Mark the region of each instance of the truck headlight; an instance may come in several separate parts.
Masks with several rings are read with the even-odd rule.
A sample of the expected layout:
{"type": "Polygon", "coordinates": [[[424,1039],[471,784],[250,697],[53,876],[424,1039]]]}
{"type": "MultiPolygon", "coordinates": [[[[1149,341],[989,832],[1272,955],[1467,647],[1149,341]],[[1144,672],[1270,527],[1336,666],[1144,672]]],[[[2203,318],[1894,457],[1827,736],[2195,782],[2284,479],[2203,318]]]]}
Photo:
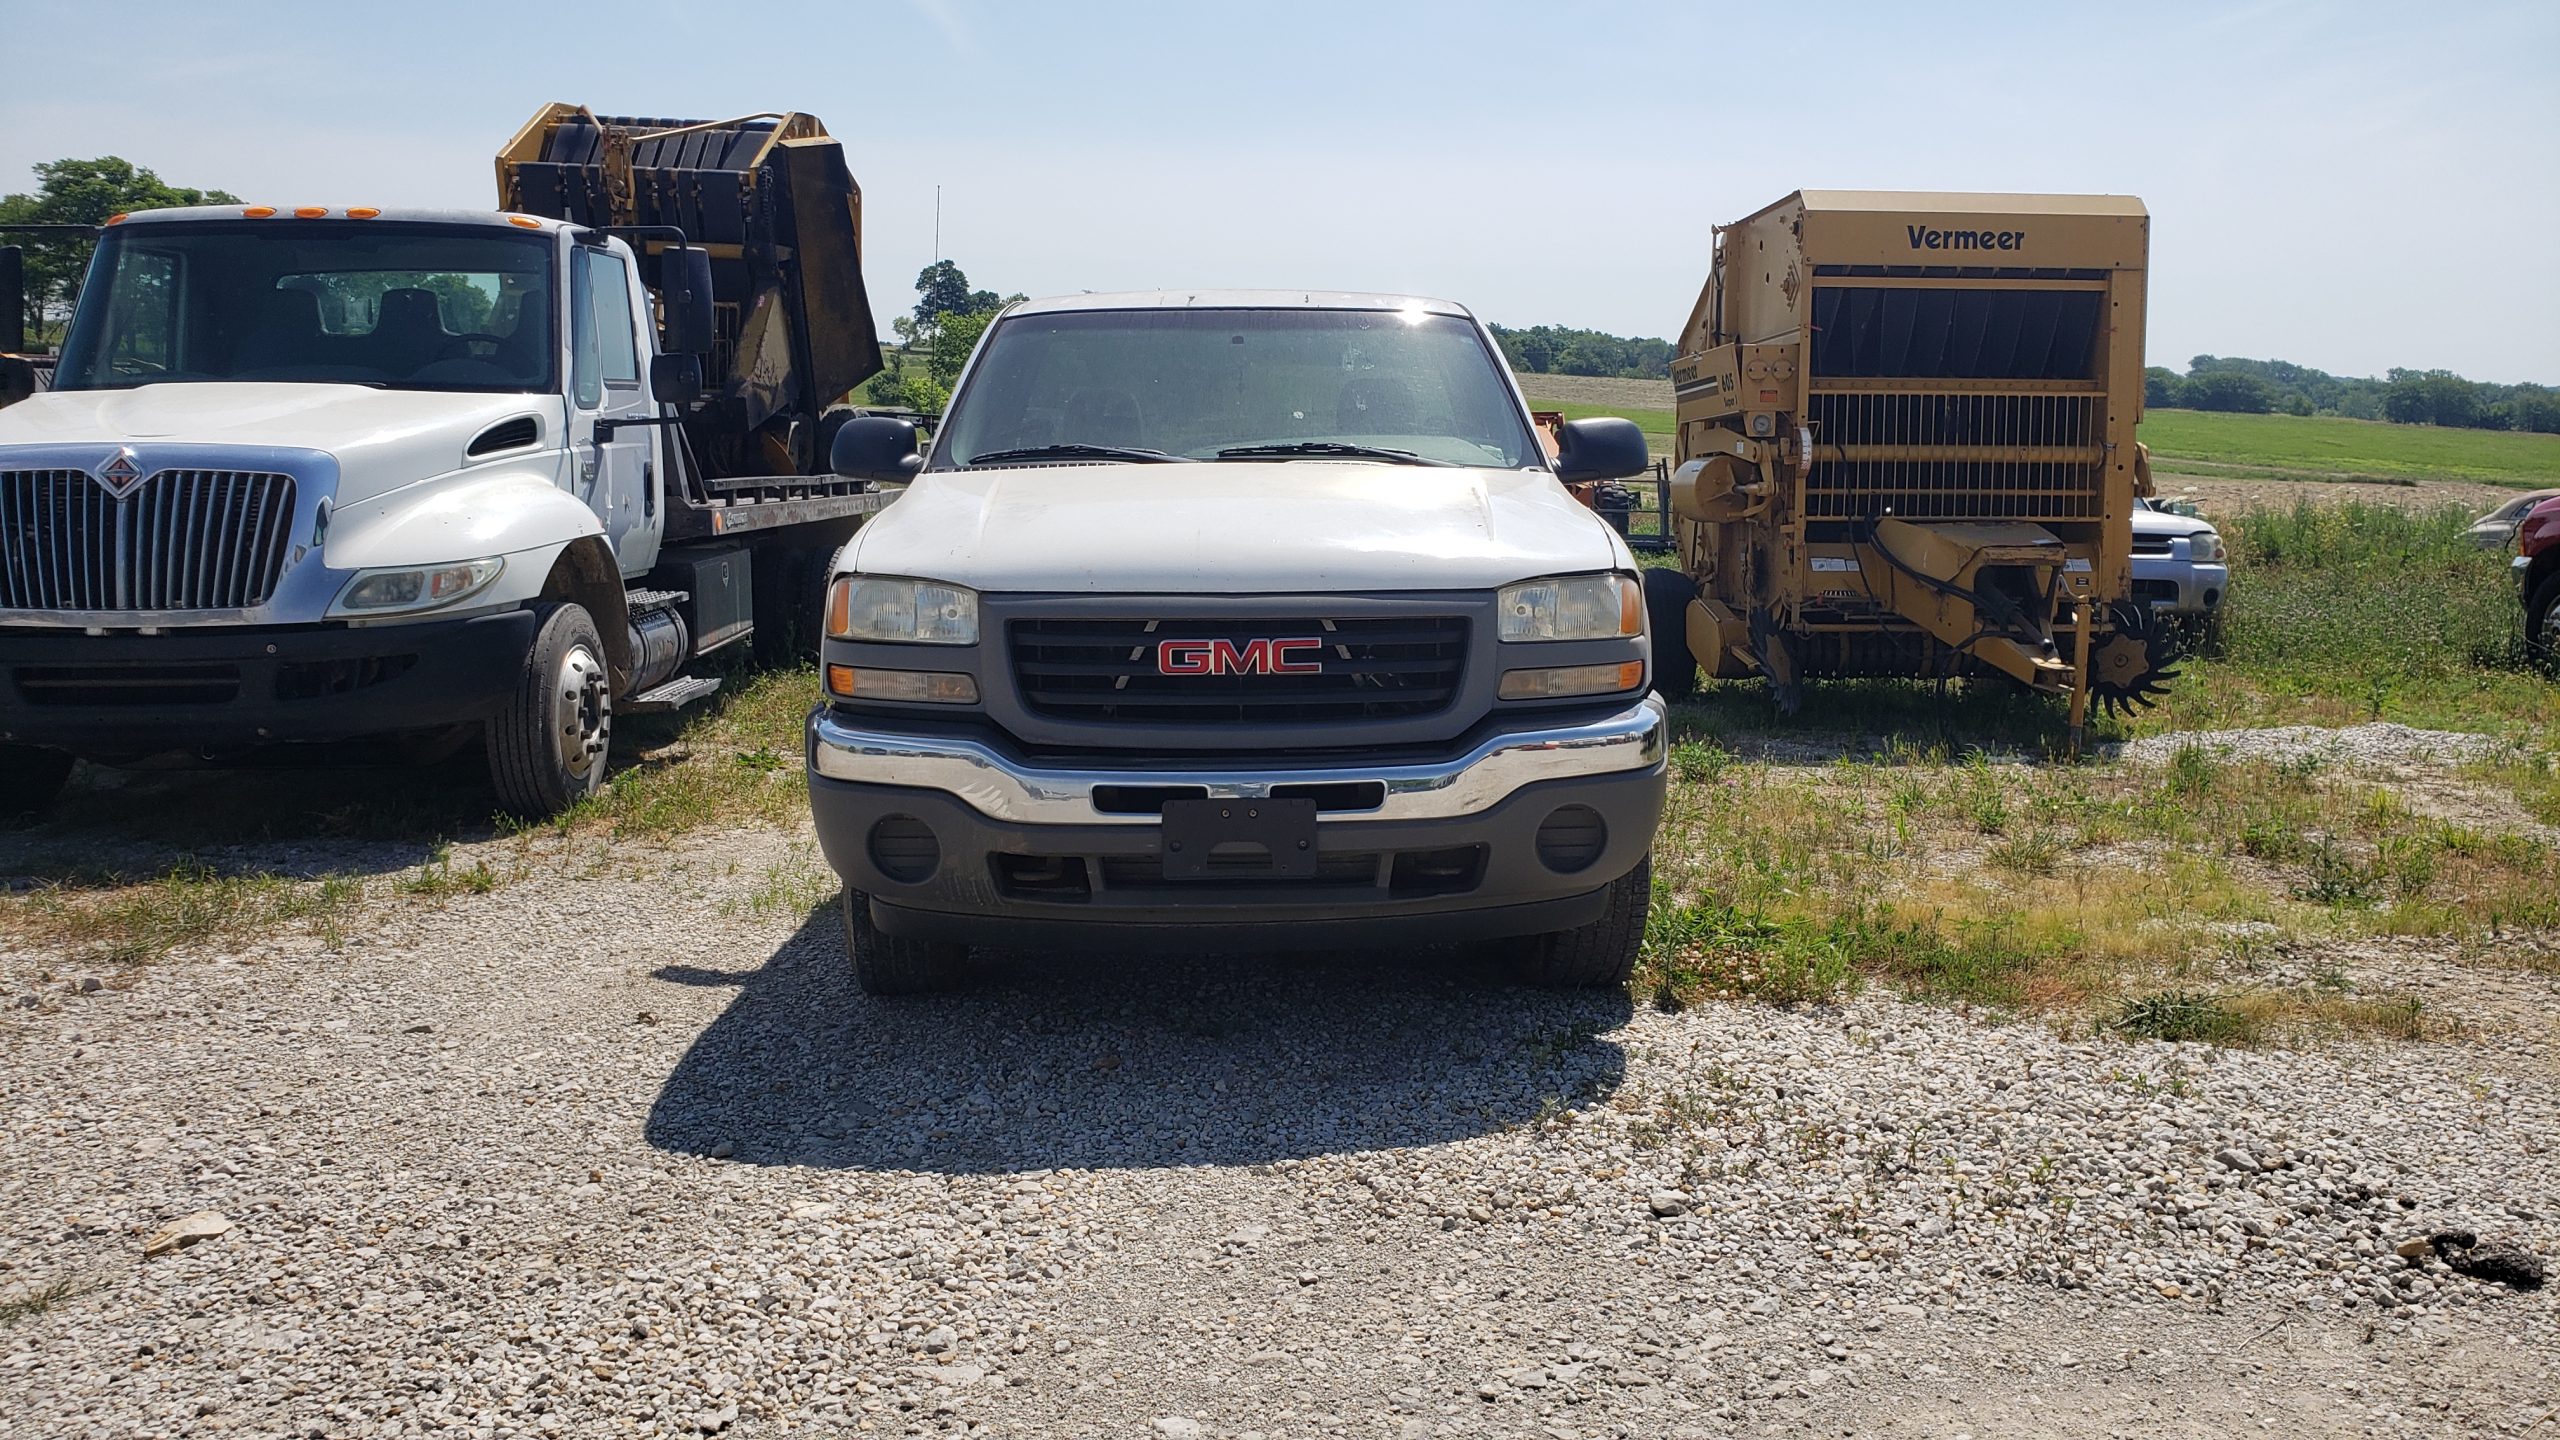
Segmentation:
{"type": "Polygon", "coordinates": [[[2192,561],[2202,563],[2222,562],[2226,557],[2226,547],[2218,532],[2204,531],[2189,536],[2189,554],[2192,561]]]}
{"type": "Polygon", "coordinates": [[[501,557],[488,557],[441,566],[368,569],[355,574],[331,606],[331,615],[376,615],[433,609],[451,605],[487,587],[504,570],[501,557]]]}
{"type": "Polygon", "coordinates": [[[1641,588],[1631,576],[1612,573],[1545,578],[1504,587],[1498,594],[1499,638],[1504,641],[1534,642],[1595,640],[1638,636],[1643,632],[1644,612],[1641,588]]]}
{"type": "Polygon", "coordinates": [[[828,596],[826,626],[830,638],[880,642],[967,645],[979,642],[978,594],[966,588],[934,581],[842,574],[831,583],[828,596]]]}

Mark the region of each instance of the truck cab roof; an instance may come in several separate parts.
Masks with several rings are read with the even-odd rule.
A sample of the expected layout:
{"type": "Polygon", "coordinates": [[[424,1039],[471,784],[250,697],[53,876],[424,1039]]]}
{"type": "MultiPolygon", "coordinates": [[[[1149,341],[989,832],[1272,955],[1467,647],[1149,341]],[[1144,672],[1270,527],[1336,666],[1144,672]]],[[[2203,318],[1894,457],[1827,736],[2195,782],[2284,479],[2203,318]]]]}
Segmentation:
{"type": "Polygon", "coordinates": [[[306,206],[300,207],[242,203],[177,207],[132,212],[109,224],[126,225],[199,221],[326,219],[402,223],[427,223],[557,231],[564,222],[536,216],[467,208],[306,206]],[[305,216],[298,213],[307,208],[321,213],[305,216]]]}
{"type": "Polygon", "coordinates": [[[1169,289],[1165,290],[1081,294],[1028,300],[1014,306],[1010,314],[1019,315],[1081,311],[1152,309],[1280,309],[1418,311],[1473,319],[1471,312],[1456,302],[1404,294],[1309,290],[1232,289],[1169,289]]]}

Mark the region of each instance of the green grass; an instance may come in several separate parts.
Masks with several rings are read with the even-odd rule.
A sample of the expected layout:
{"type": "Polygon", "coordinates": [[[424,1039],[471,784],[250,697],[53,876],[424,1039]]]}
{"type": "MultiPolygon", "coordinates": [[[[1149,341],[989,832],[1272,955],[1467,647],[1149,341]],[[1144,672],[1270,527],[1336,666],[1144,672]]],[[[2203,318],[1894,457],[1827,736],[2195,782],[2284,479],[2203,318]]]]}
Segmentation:
{"type": "Polygon", "coordinates": [[[2415,511],[2358,502],[2305,504],[2243,513],[2220,526],[2232,549],[2232,584],[2218,639],[2189,662],[2161,708],[2138,721],[2139,730],[2222,728],[2240,724],[2353,723],[2373,719],[2526,738],[2560,731],[2560,692],[2524,651],[2518,600],[2502,556],[2473,547],[2462,534],[2469,515],[2454,508],[2415,511]]]}
{"type": "Polygon", "coordinates": [[[158,876],[139,879],[112,874],[53,880],[0,907],[0,934],[57,947],[83,962],[135,964],[159,960],[180,949],[300,928],[315,929],[334,945],[340,937],[340,921],[364,898],[364,884],[352,878],[332,875],[309,881],[268,873],[226,874],[189,860],[158,876]]]}
{"type": "Polygon", "coordinates": [[[0,1299],[0,1326],[8,1326],[44,1313],[55,1305],[80,1293],[82,1287],[68,1279],[62,1279],[0,1299]]]}
{"type": "Polygon", "coordinates": [[[686,831],[721,824],[792,824],[808,813],[802,758],[802,723],[821,692],[814,665],[730,673],[723,691],[699,710],[626,728],[642,759],[611,776],[603,790],[550,822],[548,828],[566,836],[599,830],[617,839],[665,840],[686,831]]]}
{"type": "Polygon", "coordinates": [[[1624,418],[1635,423],[1646,436],[1649,448],[1657,455],[1674,454],[1677,425],[1674,411],[1546,401],[1531,395],[1529,399],[1532,410],[1560,412],[1568,420],[1602,417],[1624,418]]]}
{"type": "Polygon", "coordinates": [[[2158,469],[2240,477],[2367,480],[2396,483],[2454,479],[2524,488],[2560,486],[2560,436],[2397,424],[2323,416],[2250,415],[2169,409],[2148,411],[2139,433],[2158,469]]]}

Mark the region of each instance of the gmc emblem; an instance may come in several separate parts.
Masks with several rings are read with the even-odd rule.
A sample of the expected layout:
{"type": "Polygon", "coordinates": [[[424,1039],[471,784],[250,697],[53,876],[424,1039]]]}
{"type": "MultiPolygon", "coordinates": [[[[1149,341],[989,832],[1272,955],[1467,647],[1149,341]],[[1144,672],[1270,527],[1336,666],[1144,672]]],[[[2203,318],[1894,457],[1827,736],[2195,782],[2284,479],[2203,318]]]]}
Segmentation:
{"type": "Polygon", "coordinates": [[[1159,643],[1156,660],[1159,673],[1170,676],[1198,676],[1232,674],[1322,674],[1320,659],[1292,660],[1292,652],[1322,651],[1325,642],[1319,638],[1256,638],[1239,645],[1227,639],[1168,639],[1159,643]]]}

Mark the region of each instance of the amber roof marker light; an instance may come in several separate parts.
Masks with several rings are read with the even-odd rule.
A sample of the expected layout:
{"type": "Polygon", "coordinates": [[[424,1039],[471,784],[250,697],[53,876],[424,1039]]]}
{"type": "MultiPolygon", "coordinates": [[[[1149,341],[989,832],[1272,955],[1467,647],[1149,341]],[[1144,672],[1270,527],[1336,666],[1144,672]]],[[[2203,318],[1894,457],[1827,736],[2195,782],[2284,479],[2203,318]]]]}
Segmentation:
{"type": "Polygon", "coordinates": [[[347,217],[353,219],[369,219],[376,218],[382,213],[378,207],[350,207],[344,212],[347,217]]]}
{"type": "Polygon", "coordinates": [[[249,206],[243,209],[242,214],[245,218],[269,218],[274,216],[278,213],[275,206],[249,206]]]}
{"type": "Polygon", "coordinates": [[[325,207],[311,206],[303,206],[295,209],[292,213],[297,218],[324,218],[328,213],[325,207]]]}

